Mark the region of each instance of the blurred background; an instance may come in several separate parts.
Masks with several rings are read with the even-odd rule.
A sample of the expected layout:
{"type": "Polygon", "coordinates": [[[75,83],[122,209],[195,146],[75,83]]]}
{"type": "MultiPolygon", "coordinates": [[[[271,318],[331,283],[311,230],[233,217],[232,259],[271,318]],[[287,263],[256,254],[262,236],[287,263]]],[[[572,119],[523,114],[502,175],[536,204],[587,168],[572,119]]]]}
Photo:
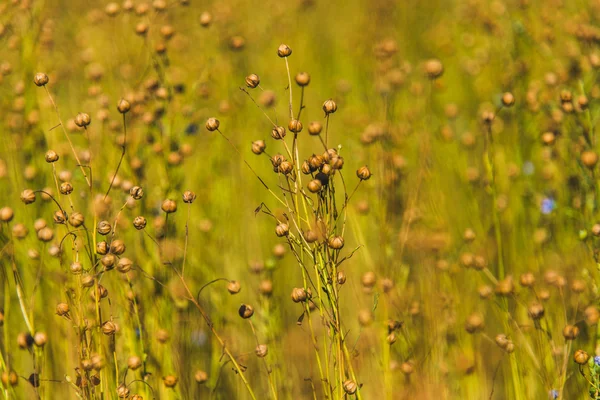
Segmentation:
{"type": "MultiPolygon", "coordinates": [[[[187,293],[219,278],[238,281],[242,290],[232,296],[225,280],[205,286],[199,301],[241,366],[258,399],[324,399],[310,330],[301,306],[289,299],[292,289],[303,285],[302,271],[284,239],[275,236],[273,220],[256,210],[263,203],[277,216],[285,212],[248,168],[246,161],[269,187],[278,190],[278,178],[267,156],[252,154],[252,141],[265,140],[268,155],[285,152],[281,142],[272,139],[270,119],[287,127],[290,90],[285,60],[276,54],[279,44],[288,44],[294,110],[302,97],[304,131],[297,136],[301,160],[323,152],[321,141],[305,132],[310,120],[328,124],[328,141],[345,159],[342,173],[350,193],[357,185],[356,169],[367,164],[373,177],[362,182],[349,201],[343,256],[355,252],[342,266],[348,280],[339,288],[341,316],[362,399],[582,399],[597,396],[598,374],[595,358],[598,334],[598,183],[596,130],[600,89],[597,83],[600,3],[593,1],[528,0],[406,1],[178,1],[172,0],[105,2],[8,0],[0,1],[0,218],[2,395],[8,399],[133,398],[134,393],[148,399],[245,399],[251,397],[187,293]],[[95,271],[96,222],[108,220],[133,264],[131,271],[106,273],[87,289],[81,278],[95,271]],[[78,236],[56,221],[57,204],[41,192],[30,206],[19,199],[24,189],[50,192],[69,216],[78,211],[85,219],[78,236]],[[255,308],[251,324],[237,316],[242,302],[255,308]],[[332,98],[339,109],[326,120],[321,105],[332,98]],[[292,81],[300,71],[310,74],[310,84],[302,89],[292,81]],[[165,199],[177,200],[177,212],[166,214],[160,209],[165,199]],[[260,76],[260,87],[248,89],[244,80],[250,73],[260,76]],[[74,121],[79,112],[88,114],[92,122],[83,129],[74,121]],[[204,127],[210,117],[220,120],[221,135],[204,127]],[[128,194],[135,184],[143,188],[143,200],[135,201],[128,194]],[[180,197],[187,189],[197,194],[194,204],[185,204],[180,197]],[[185,285],[171,267],[181,265],[186,258],[185,285]],[[269,345],[265,359],[254,355],[257,342],[269,345]],[[572,358],[580,348],[592,357],[578,364],[572,358]],[[116,109],[122,97],[132,106],[126,115],[116,109]],[[48,74],[45,87],[34,84],[35,73],[48,74]],[[147,219],[144,231],[133,228],[137,215],[147,219]],[[94,300],[100,284],[108,293],[102,302],[94,300]],[[60,157],[54,164],[44,160],[51,149],[60,157]],[[81,262],[85,275],[73,274],[73,262],[81,262]],[[69,314],[56,315],[60,303],[71,306],[69,314]],[[103,321],[114,322],[116,332],[105,333],[103,321]],[[72,184],[72,193],[60,194],[64,182],[72,184]],[[126,155],[118,169],[123,143],[126,155]],[[129,393],[117,389],[126,381],[129,393]],[[82,169],[93,184],[91,192],[82,169]]],[[[316,313],[310,317],[321,347],[326,342],[326,325],[316,313]]]]}

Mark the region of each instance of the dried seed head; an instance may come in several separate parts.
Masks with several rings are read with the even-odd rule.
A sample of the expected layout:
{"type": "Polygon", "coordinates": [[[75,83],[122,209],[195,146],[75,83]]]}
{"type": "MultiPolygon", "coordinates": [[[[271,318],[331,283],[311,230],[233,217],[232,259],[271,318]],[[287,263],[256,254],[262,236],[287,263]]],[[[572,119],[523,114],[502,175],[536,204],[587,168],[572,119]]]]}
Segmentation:
{"type": "Polygon", "coordinates": [[[18,380],[19,378],[16,372],[12,371],[6,372],[8,371],[3,371],[1,377],[1,381],[4,386],[4,387],[13,386],[17,386],[18,384],[18,380]]]}
{"type": "Polygon", "coordinates": [[[342,236],[333,236],[328,239],[328,245],[331,249],[338,250],[342,249],[344,245],[344,240],[342,236]]]}
{"type": "Polygon", "coordinates": [[[36,86],[41,87],[46,85],[49,81],[49,77],[44,73],[39,72],[34,75],[34,82],[36,86]]]}
{"type": "Polygon", "coordinates": [[[26,189],[21,193],[20,197],[21,201],[25,204],[30,204],[34,202],[35,202],[36,198],[35,193],[32,189],[26,189]]]}
{"type": "Polygon", "coordinates": [[[341,271],[338,271],[336,279],[337,283],[341,285],[345,284],[345,283],[347,279],[345,272],[341,271]]]}
{"type": "Polygon", "coordinates": [[[346,380],[343,384],[344,391],[348,394],[351,395],[355,394],[358,388],[358,385],[352,380],[346,380]]]}
{"type": "Polygon", "coordinates": [[[227,287],[228,292],[233,295],[239,293],[241,289],[241,286],[239,282],[234,280],[230,281],[229,280],[227,287]]]}
{"type": "Polygon", "coordinates": [[[266,344],[259,344],[255,349],[255,353],[257,357],[262,358],[266,357],[266,356],[268,353],[268,348],[266,344]]]}
{"type": "Polygon", "coordinates": [[[533,302],[528,308],[528,314],[533,320],[537,320],[541,319],[544,315],[545,311],[544,306],[537,302],[533,302]]]}
{"type": "Polygon", "coordinates": [[[261,294],[265,296],[269,296],[272,294],[273,290],[273,284],[271,280],[265,279],[259,283],[259,287],[258,289],[261,294]]]}
{"type": "Polygon", "coordinates": [[[585,319],[587,324],[591,326],[592,325],[597,324],[600,319],[600,312],[598,308],[594,305],[589,305],[584,311],[585,319]]]}
{"type": "Polygon", "coordinates": [[[503,106],[508,107],[514,106],[515,100],[513,93],[507,92],[505,93],[504,93],[501,100],[503,105],[503,106]]]}
{"type": "Polygon", "coordinates": [[[281,44],[278,48],[277,52],[278,56],[282,58],[290,56],[292,53],[292,51],[290,47],[285,44],[281,44]]]}
{"type": "Polygon", "coordinates": [[[173,200],[169,199],[165,199],[167,200],[164,200],[161,206],[161,209],[166,213],[173,213],[177,211],[177,203],[173,200]]]}
{"type": "Polygon", "coordinates": [[[194,202],[196,198],[196,194],[192,191],[187,190],[187,191],[184,192],[182,196],[183,200],[184,203],[189,204],[190,204],[194,202]]]}
{"type": "Polygon", "coordinates": [[[533,287],[536,281],[535,277],[532,272],[528,272],[521,275],[519,280],[521,285],[524,287],[533,287]]]}
{"type": "Polygon", "coordinates": [[[312,193],[316,193],[320,191],[321,190],[323,186],[320,180],[316,179],[315,179],[311,181],[307,184],[307,186],[308,190],[312,193]]]}
{"type": "Polygon", "coordinates": [[[252,143],[252,152],[257,155],[259,155],[263,153],[265,151],[266,147],[264,140],[257,140],[252,143]]]}
{"type": "Polygon", "coordinates": [[[194,379],[195,379],[197,383],[201,384],[205,383],[208,379],[208,375],[205,371],[201,370],[197,370],[194,375],[194,379]]]}
{"type": "Polygon", "coordinates": [[[481,117],[482,121],[486,124],[491,124],[495,118],[495,116],[494,112],[488,111],[483,111],[481,115],[481,117]]]}
{"type": "Polygon", "coordinates": [[[443,73],[444,69],[443,65],[440,60],[436,59],[430,59],[426,61],[424,65],[424,69],[426,74],[429,79],[436,79],[440,77],[443,73]]]}
{"type": "Polygon", "coordinates": [[[98,371],[102,369],[106,365],[106,361],[102,355],[98,354],[91,354],[93,355],[89,358],[92,364],[93,369],[97,370],[98,371]]]}
{"type": "Polygon", "coordinates": [[[115,334],[117,332],[118,328],[116,324],[114,322],[110,321],[106,321],[102,326],[102,331],[104,335],[111,336],[115,334]]]}
{"type": "Polygon", "coordinates": [[[136,355],[128,357],[127,362],[128,368],[132,370],[136,370],[142,366],[142,359],[138,356],[134,356],[136,355]]]}
{"type": "Polygon", "coordinates": [[[76,261],[70,265],[70,269],[71,273],[75,275],[80,274],[83,270],[82,264],[80,262],[76,261]]]}
{"type": "Polygon", "coordinates": [[[5,222],[10,222],[14,217],[14,211],[9,207],[2,207],[4,208],[0,208],[0,221],[5,222]]]}
{"type": "Polygon", "coordinates": [[[254,74],[251,74],[247,76],[245,80],[246,84],[247,87],[252,88],[256,88],[260,83],[260,79],[258,75],[254,74]]]}
{"type": "Polygon", "coordinates": [[[285,175],[286,175],[290,174],[293,170],[293,164],[290,162],[286,160],[287,161],[282,161],[278,167],[277,166],[277,171],[285,175]]]}
{"type": "Polygon", "coordinates": [[[467,319],[465,325],[465,329],[468,333],[473,334],[482,331],[484,327],[484,320],[480,313],[472,313],[467,319]]]}
{"type": "Polygon", "coordinates": [[[68,218],[67,213],[61,210],[57,210],[53,215],[53,217],[54,223],[59,224],[65,224],[68,218]]]}
{"type": "Polygon", "coordinates": [[[571,284],[571,289],[573,292],[578,294],[583,292],[584,290],[585,292],[586,285],[585,281],[584,281],[580,279],[575,279],[571,284]]]}
{"type": "Polygon", "coordinates": [[[310,82],[310,76],[308,73],[304,72],[300,72],[295,76],[295,80],[298,85],[302,87],[307,86],[310,82]]]}
{"type": "Polygon", "coordinates": [[[496,344],[504,350],[510,341],[506,335],[504,334],[498,334],[497,336],[496,334],[495,340],[496,344]]]}
{"type": "Polygon", "coordinates": [[[246,319],[250,318],[254,314],[254,310],[252,306],[246,304],[242,304],[239,308],[238,313],[239,314],[241,318],[246,319]]]}
{"type": "Polygon", "coordinates": [[[303,288],[293,288],[291,295],[291,297],[294,303],[305,302],[308,298],[309,300],[311,296],[310,290],[307,290],[303,288]]]}
{"type": "Polygon", "coordinates": [[[143,188],[139,186],[132,186],[129,192],[131,197],[136,200],[141,200],[144,194],[143,188]]]}
{"type": "Polygon", "coordinates": [[[120,398],[128,398],[130,394],[130,391],[125,384],[121,384],[116,388],[117,396],[120,398]]]}
{"type": "Polygon", "coordinates": [[[337,110],[337,106],[336,102],[331,99],[324,101],[322,108],[326,115],[328,115],[336,112],[337,110]]]}
{"type": "Polygon", "coordinates": [[[83,225],[85,221],[85,219],[82,213],[78,212],[73,212],[69,217],[68,221],[73,227],[77,228],[83,225]]]}
{"type": "Polygon", "coordinates": [[[125,257],[121,257],[118,262],[116,268],[120,273],[125,273],[129,272],[132,268],[133,262],[129,259],[125,257]]]}
{"type": "Polygon", "coordinates": [[[205,11],[200,16],[199,22],[202,27],[209,27],[212,21],[212,16],[209,12],[205,11]]]}
{"type": "Polygon", "coordinates": [[[283,223],[280,223],[276,226],[275,231],[276,235],[279,237],[283,237],[288,235],[289,233],[289,227],[287,224],[283,223]]]}
{"type": "Polygon", "coordinates": [[[288,128],[291,132],[296,133],[298,133],[302,131],[303,127],[302,123],[299,121],[295,119],[292,119],[288,124],[288,128]]]}
{"type": "Polygon", "coordinates": [[[573,325],[566,325],[563,329],[563,337],[567,340],[575,340],[579,334],[579,329],[577,326],[573,325]]]}
{"type": "Polygon", "coordinates": [[[581,160],[584,166],[590,169],[593,169],[596,165],[598,161],[598,155],[596,152],[589,150],[585,150],[581,155],[581,160]]]}
{"type": "Polygon", "coordinates": [[[580,365],[585,365],[588,361],[590,359],[590,355],[586,352],[580,349],[576,350],[573,357],[575,362],[580,365]]]}
{"type": "Polygon", "coordinates": [[[43,242],[50,242],[54,237],[54,233],[52,229],[48,227],[44,227],[37,232],[38,239],[43,242]]]}
{"type": "Polygon", "coordinates": [[[36,332],[33,338],[34,342],[34,344],[38,347],[42,347],[47,343],[48,339],[47,334],[43,332],[36,332]]]}
{"type": "Polygon", "coordinates": [[[75,124],[79,127],[85,128],[86,127],[91,123],[91,119],[88,113],[78,113],[75,118],[74,120],[75,124]]]}
{"type": "Polygon", "coordinates": [[[28,332],[22,332],[17,335],[17,339],[16,340],[19,347],[19,348],[24,349],[31,347],[34,343],[33,338],[28,332]]]}
{"type": "Polygon", "coordinates": [[[82,275],[81,280],[81,286],[87,288],[94,286],[95,282],[95,278],[91,275],[82,275]]]}
{"type": "Polygon", "coordinates": [[[53,150],[48,150],[45,155],[45,159],[47,163],[53,163],[59,160],[59,155],[53,150]]]}
{"type": "Polygon", "coordinates": [[[117,110],[120,112],[118,113],[124,114],[130,111],[131,105],[126,99],[122,98],[121,98],[118,103],[117,106],[117,110]]]}
{"type": "Polygon", "coordinates": [[[133,394],[135,395],[131,396],[130,400],[143,400],[143,397],[142,396],[138,394],[133,394]]]}
{"type": "Polygon", "coordinates": [[[314,230],[308,230],[303,233],[303,236],[307,243],[312,243],[316,242],[319,238],[319,237],[318,233],[314,230]]]}
{"type": "Polygon", "coordinates": [[[513,281],[512,276],[509,275],[504,279],[497,282],[495,289],[495,294],[503,296],[507,296],[511,295],[514,291],[514,285],[513,281]]]}
{"type": "Polygon", "coordinates": [[[70,309],[69,305],[66,303],[58,303],[56,307],[56,314],[60,316],[68,316],[70,309]]]}
{"type": "Polygon", "coordinates": [[[371,271],[368,271],[363,274],[361,278],[361,282],[364,288],[371,288],[375,286],[377,280],[376,277],[375,273],[371,271]]]}
{"type": "Polygon", "coordinates": [[[322,130],[322,125],[320,122],[316,121],[313,121],[309,123],[308,130],[309,134],[315,136],[320,134],[322,130]]]}
{"type": "Polygon", "coordinates": [[[110,248],[110,247],[106,241],[100,241],[102,242],[98,242],[96,246],[96,253],[102,255],[106,255],[108,252],[110,248]]]}
{"type": "Polygon", "coordinates": [[[209,118],[206,123],[206,129],[211,132],[219,129],[220,123],[218,119],[214,118],[209,118]]]}
{"type": "Polygon", "coordinates": [[[371,173],[367,166],[362,166],[364,167],[359,168],[356,173],[358,178],[361,180],[367,180],[371,177],[371,173]]]}
{"type": "Polygon", "coordinates": [[[110,245],[110,252],[116,255],[120,255],[124,253],[126,249],[126,247],[123,241],[121,240],[113,240],[110,245]]]}
{"type": "Polygon", "coordinates": [[[148,24],[147,24],[143,22],[139,22],[135,27],[135,31],[137,35],[142,36],[146,35],[146,32],[147,34],[149,28],[148,24]]]}
{"type": "Polygon", "coordinates": [[[176,376],[170,375],[166,375],[168,376],[163,377],[163,381],[164,385],[168,388],[172,388],[175,387],[178,382],[178,378],[176,376]]]}
{"type": "Polygon", "coordinates": [[[283,139],[286,135],[286,131],[284,127],[280,126],[276,126],[272,129],[271,134],[272,138],[276,139],[274,140],[279,140],[283,139]]]}
{"type": "Polygon", "coordinates": [[[107,235],[111,232],[112,228],[109,222],[104,220],[97,223],[97,232],[101,235],[107,235]]]}
{"type": "Polygon", "coordinates": [[[69,195],[70,194],[73,192],[73,186],[68,182],[63,182],[60,186],[59,190],[61,194],[65,195],[69,195]]]}
{"type": "Polygon", "coordinates": [[[138,216],[134,218],[133,223],[134,227],[138,230],[141,230],[145,228],[147,224],[146,218],[142,216],[138,216]]]}

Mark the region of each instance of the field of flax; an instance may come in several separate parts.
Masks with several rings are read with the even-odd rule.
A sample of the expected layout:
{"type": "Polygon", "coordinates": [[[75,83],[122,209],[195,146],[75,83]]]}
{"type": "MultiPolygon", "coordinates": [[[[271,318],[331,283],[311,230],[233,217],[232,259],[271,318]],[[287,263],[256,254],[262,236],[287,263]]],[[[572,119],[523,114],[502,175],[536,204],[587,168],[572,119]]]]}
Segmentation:
{"type": "Polygon", "coordinates": [[[589,0],[435,0],[263,1],[127,0],[120,2],[60,0],[0,0],[0,388],[2,399],[367,399],[600,399],[600,163],[600,2],[589,0]]]}

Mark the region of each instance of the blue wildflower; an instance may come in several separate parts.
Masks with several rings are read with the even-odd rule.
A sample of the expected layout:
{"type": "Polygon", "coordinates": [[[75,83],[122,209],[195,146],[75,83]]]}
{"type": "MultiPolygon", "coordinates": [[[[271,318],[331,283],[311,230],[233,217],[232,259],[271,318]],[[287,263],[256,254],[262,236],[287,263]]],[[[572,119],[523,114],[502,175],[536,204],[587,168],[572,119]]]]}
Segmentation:
{"type": "Polygon", "coordinates": [[[542,214],[547,215],[552,213],[552,212],[556,207],[556,203],[554,199],[547,197],[542,200],[541,206],[541,210],[542,214]]]}
{"type": "Polygon", "coordinates": [[[558,399],[559,395],[559,391],[555,389],[552,389],[550,392],[550,399],[554,400],[558,399]]]}
{"type": "Polygon", "coordinates": [[[600,366],[600,356],[595,356],[594,359],[594,363],[596,366],[600,366]]]}

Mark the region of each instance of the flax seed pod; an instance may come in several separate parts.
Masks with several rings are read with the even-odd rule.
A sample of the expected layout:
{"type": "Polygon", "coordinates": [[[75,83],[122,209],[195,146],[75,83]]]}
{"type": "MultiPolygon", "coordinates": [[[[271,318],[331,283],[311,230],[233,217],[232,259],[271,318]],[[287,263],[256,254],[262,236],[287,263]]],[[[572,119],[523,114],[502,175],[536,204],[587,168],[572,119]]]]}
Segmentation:
{"type": "Polygon", "coordinates": [[[268,348],[266,344],[260,344],[256,346],[255,352],[256,356],[260,358],[265,358],[268,353],[268,348]]]}
{"type": "Polygon", "coordinates": [[[275,232],[278,237],[281,237],[288,236],[289,232],[289,227],[288,225],[284,223],[281,223],[276,226],[275,232]]]}
{"type": "Polygon", "coordinates": [[[304,72],[300,72],[295,76],[295,80],[298,85],[302,87],[309,85],[310,81],[310,76],[308,73],[304,72]]]}
{"type": "Polygon", "coordinates": [[[135,229],[140,230],[144,229],[146,227],[147,223],[147,221],[145,217],[141,216],[138,216],[134,218],[133,223],[135,229]]]}
{"type": "Polygon", "coordinates": [[[242,304],[239,308],[238,313],[239,314],[241,318],[246,319],[250,318],[254,314],[254,310],[252,306],[246,304],[242,304]]]}
{"type": "Polygon", "coordinates": [[[36,73],[34,76],[34,82],[36,86],[41,87],[46,85],[47,83],[48,85],[49,80],[48,76],[44,73],[36,73]]]}
{"type": "Polygon", "coordinates": [[[514,95],[513,94],[509,92],[505,92],[502,96],[501,103],[502,101],[503,106],[507,107],[511,107],[514,105],[515,101],[514,95]]]}
{"type": "Polygon", "coordinates": [[[308,131],[310,135],[315,136],[319,135],[321,133],[322,129],[322,125],[320,122],[316,121],[313,121],[309,123],[308,127],[308,131]]]}
{"type": "Polygon", "coordinates": [[[161,209],[167,214],[176,212],[177,210],[177,203],[173,200],[169,199],[165,199],[167,200],[164,200],[161,206],[161,209]]]}
{"type": "Polygon", "coordinates": [[[326,115],[332,114],[336,112],[337,110],[337,106],[336,102],[331,99],[324,101],[322,108],[326,115]]]}
{"type": "Polygon", "coordinates": [[[229,280],[227,287],[228,292],[233,295],[239,293],[241,289],[241,286],[239,282],[234,280],[230,281],[229,280]]]}
{"type": "Polygon", "coordinates": [[[276,140],[280,140],[284,138],[286,135],[286,131],[284,127],[280,126],[276,126],[272,129],[271,134],[272,138],[276,140]]]}
{"type": "Polygon", "coordinates": [[[220,123],[216,118],[209,118],[206,123],[206,129],[211,132],[219,129],[220,123]]]}
{"type": "Polygon", "coordinates": [[[260,79],[258,75],[254,74],[251,74],[246,77],[245,82],[247,87],[252,89],[258,87],[260,83],[260,79]]]}
{"type": "Polygon", "coordinates": [[[295,119],[293,119],[289,122],[288,127],[288,129],[292,132],[297,134],[298,133],[302,131],[303,127],[302,123],[299,121],[295,119]]]}
{"type": "Polygon", "coordinates": [[[292,53],[292,51],[290,47],[285,44],[281,44],[278,48],[277,52],[278,56],[282,58],[290,56],[292,53]]]}
{"type": "Polygon", "coordinates": [[[31,204],[35,202],[36,198],[35,192],[34,191],[29,189],[25,189],[21,194],[20,197],[21,201],[25,204],[31,204]]]}
{"type": "Polygon", "coordinates": [[[262,154],[265,150],[266,149],[266,145],[264,141],[262,140],[257,140],[252,143],[252,147],[251,148],[253,153],[257,155],[258,155],[262,154]]]}

